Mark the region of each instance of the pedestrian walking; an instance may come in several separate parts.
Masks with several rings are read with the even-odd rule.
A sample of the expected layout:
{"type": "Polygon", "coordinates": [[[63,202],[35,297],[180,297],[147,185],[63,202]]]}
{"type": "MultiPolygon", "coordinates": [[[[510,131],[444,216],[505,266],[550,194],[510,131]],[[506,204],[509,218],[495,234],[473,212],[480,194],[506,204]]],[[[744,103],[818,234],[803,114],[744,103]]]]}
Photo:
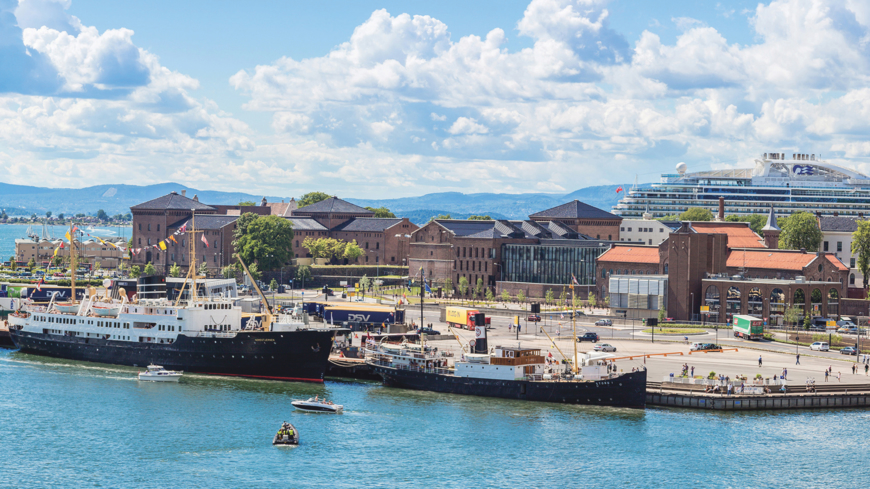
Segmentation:
{"type": "Polygon", "coordinates": [[[852,368],[853,375],[857,374],[856,373],[857,366],[854,364],[853,363],[852,368]]]}
{"type": "Polygon", "coordinates": [[[758,361],[758,366],[761,367],[762,367],[762,358],[760,355],[758,361]]]}
{"type": "Polygon", "coordinates": [[[786,381],[787,379],[787,368],[784,368],[783,371],[783,377],[786,381]]]}
{"type": "Polygon", "coordinates": [[[824,374],[825,378],[825,382],[828,382],[829,372],[828,370],[825,370],[824,374]]]}
{"type": "Polygon", "coordinates": [[[691,368],[691,377],[694,378],[694,372],[695,368],[693,365],[691,368]]]}
{"type": "Polygon", "coordinates": [[[800,355],[798,352],[796,355],[796,365],[800,365],[800,355]]]}
{"type": "Polygon", "coordinates": [[[838,370],[838,376],[837,374],[838,382],[841,382],[841,374],[838,370]]]}
{"type": "Polygon", "coordinates": [[[868,371],[870,371],[870,365],[866,364],[865,365],[865,376],[868,376],[868,371]]]}

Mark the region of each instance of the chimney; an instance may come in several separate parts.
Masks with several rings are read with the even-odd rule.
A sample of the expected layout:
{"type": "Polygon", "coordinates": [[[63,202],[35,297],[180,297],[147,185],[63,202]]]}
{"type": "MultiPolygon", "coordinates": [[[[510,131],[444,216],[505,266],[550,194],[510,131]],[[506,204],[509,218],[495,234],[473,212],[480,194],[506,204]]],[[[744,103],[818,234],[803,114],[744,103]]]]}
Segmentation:
{"type": "Polygon", "coordinates": [[[198,201],[198,197],[195,193],[194,196],[192,200],[197,201],[195,202],[200,202],[198,201]]]}
{"type": "Polygon", "coordinates": [[[181,193],[182,196],[186,196],[186,190],[182,190],[181,193]]]}
{"type": "Polygon", "coordinates": [[[724,221],[725,217],[725,201],[724,197],[719,196],[719,206],[717,221],[724,221]]]}
{"type": "Polygon", "coordinates": [[[800,251],[802,254],[806,254],[806,248],[801,248],[800,251]]]}

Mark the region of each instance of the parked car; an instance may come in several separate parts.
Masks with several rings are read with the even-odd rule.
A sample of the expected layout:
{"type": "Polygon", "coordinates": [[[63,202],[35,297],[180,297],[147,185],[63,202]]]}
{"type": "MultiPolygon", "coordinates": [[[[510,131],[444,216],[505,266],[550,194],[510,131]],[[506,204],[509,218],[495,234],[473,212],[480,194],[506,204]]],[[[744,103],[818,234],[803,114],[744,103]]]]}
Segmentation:
{"type": "Polygon", "coordinates": [[[599,340],[599,337],[597,333],[593,333],[589,332],[577,337],[577,342],[590,341],[596,344],[599,340]]]}
{"type": "Polygon", "coordinates": [[[858,352],[856,348],[851,346],[843,347],[840,351],[841,354],[848,355],[857,355],[858,352]]]}
{"type": "Polygon", "coordinates": [[[611,352],[615,352],[616,348],[613,346],[609,344],[598,344],[592,349],[595,351],[611,352]]]}
{"type": "Polygon", "coordinates": [[[603,319],[596,321],[594,324],[597,326],[612,326],[612,321],[608,319],[603,319]]]}
{"type": "Polygon", "coordinates": [[[695,351],[712,350],[716,350],[721,349],[721,346],[711,343],[693,343],[689,350],[695,351]]]}
{"type": "Polygon", "coordinates": [[[432,335],[441,335],[441,332],[433,329],[434,328],[425,327],[427,328],[422,328],[417,330],[417,332],[421,334],[432,335]]]}
{"type": "Polygon", "coordinates": [[[836,331],[839,333],[853,334],[857,334],[858,332],[858,327],[853,325],[854,326],[845,326],[841,327],[836,331]]]}
{"type": "Polygon", "coordinates": [[[528,315],[527,321],[532,322],[540,322],[541,320],[541,316],[532,314],[534,315],[528,315]]]}
{"type": "Polygon", "coordinates": [[[829,351],[829,344],[826,342],[815,342],[810,345],[810,349],[816,351],[829,351]]]}

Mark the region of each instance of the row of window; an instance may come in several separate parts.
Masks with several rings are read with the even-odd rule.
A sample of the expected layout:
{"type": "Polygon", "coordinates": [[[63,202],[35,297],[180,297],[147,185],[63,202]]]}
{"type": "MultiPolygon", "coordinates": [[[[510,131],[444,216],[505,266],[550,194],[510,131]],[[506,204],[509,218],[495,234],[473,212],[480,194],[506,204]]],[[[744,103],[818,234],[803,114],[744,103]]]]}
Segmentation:
{"type": "MultiPolygon", "coordinates": [[[[654,232],[654,228],[648,228],[644,227],[642,228],[638,228],[638,232],[654,232]]],[[[628,227],[626,232],[632,232],[632,227],[628,227]]],[[[624,232],[626,231],[626,227],[621,227],[620,230],[624,232]]],[[[659,228],[659,232],[662,233],[664,232],[664,228],[659,228]]]]}
{"type": "MultiPolygon", "coordinates": [[[[459,265],[459,269],[460,271],[464,270],[469,271],[479,271],[488,272],[488,262],[483,262],[483,266],[484,270],[480,270],[480,264],[476,262],[472,261],[464,261],[464,269],[463,266],[463,261],[458,261],[459,265]]],[[[456,270],[456,265],[457,261],[454,261],[454,265],[453,269],[456,270]]]]}
{"type": "MultiPolygon", "coordinates": [[[[842,241],[837,241],[836,244],[836,251],[838,252],[842,252],[843,250],[843,245],[842,241]]],[[[829,251],[829,242],[824,240],[823,245],[823,251],[829,251]]]]}

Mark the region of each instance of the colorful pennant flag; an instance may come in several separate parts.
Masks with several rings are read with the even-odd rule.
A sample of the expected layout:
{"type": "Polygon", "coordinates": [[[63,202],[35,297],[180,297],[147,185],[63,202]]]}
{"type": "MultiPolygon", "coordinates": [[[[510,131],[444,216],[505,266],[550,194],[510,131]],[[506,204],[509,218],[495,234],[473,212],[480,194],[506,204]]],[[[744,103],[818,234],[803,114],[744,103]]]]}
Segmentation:
{"type": "Polygon", "coordinates": [[[164,240],[159,242],[159,248],[164,251],[167,250],[167,247],[164,240]]]}
{"type": "Polygon", "coordinates": [[[207,239],[206,239],[205,235],[202,235],[201,237],[201,241],[205,244],[206,248],[209,248],[209,244],[207,239]]]}

